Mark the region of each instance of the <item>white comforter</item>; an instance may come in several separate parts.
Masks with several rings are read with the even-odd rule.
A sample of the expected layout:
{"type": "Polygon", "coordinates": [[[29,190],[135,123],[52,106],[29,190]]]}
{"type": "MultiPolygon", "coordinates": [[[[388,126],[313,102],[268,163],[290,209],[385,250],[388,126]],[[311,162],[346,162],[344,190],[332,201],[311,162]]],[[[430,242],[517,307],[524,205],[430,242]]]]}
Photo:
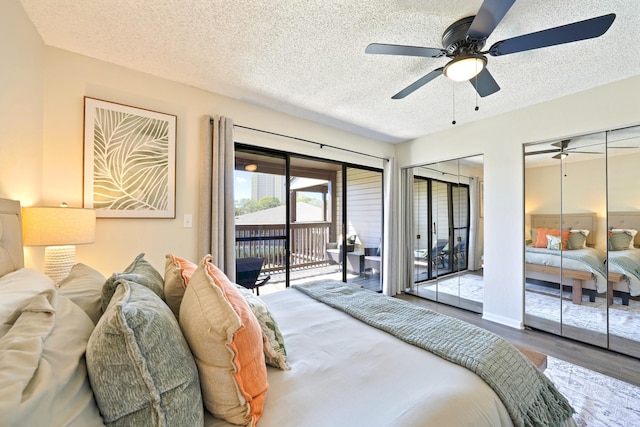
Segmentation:
{"type": "Polygon", "coordinates": [[[609,251],[608,256],[609,260],[608,265],[609,271],[624,274],[628,283],[631,296],[636,296],[640,295],[640,279],[639,275],[640,265],[640,249],[634,249],[630,249],[618,251],[609,251]],[[617,262],[615,262],[621,258],[626,258],[631,262],[635,263],[633,270],[628,270],[624,268],[624,264],[617,262]]]}
{"type": "MultiPolygon", "coordinates": [[[[291,371],[281,371],[270,367],[268,372],[269,388],[264,414],[259,423],[258,427],[317,426],[493,426],[511,426],[512,422],[505,408],[498,397],[486,383],[471,371],[446,361],[426,351],[405,343],[386,333],[370,327],[348,315],[316,301],[296,290],[291,289],[263,297],[278,322],[284,336],[291,371]]],[[[207,413],[205,426],[231,426],[226,422],[217,420],[207,413]]]]}

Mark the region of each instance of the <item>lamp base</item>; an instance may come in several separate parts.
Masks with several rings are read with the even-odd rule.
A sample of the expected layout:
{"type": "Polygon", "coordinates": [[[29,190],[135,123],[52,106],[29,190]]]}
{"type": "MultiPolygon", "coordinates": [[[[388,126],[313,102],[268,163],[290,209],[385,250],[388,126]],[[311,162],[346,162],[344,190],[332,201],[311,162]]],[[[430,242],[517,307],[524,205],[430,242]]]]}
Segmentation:
{"type": "Polygon", "coordinates": [[[51,278],[56,285],[66,277],[75,263],[76,253],[75,245],[67,245],[65,246],[50,246],[45,248],[45,262],[44,273],[51,278]]]}

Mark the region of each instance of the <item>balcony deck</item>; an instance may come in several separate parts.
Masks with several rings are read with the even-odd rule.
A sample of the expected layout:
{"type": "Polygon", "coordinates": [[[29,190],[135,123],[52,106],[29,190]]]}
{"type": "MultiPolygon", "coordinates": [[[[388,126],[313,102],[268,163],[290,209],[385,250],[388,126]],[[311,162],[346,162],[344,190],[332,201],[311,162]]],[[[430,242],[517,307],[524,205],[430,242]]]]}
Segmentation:
{"type": "MultiPolygon", "coordinates": [[[[342,280],[342,273],[336,265],[327,265],[305,268],[292,269],[290,276],[290,284],[293,285],[319,279],[323,279],[342,280]]],[[[379,274],[373,274],[367,277],[350,273],[346,273],[348,282],[376,292],[381,291],[381,283],[379,274]]],[[[271,278],[268,283],[260,288],[260,295],[281,291],[285,289],[285,272],[271,274],[271,278]]]]}

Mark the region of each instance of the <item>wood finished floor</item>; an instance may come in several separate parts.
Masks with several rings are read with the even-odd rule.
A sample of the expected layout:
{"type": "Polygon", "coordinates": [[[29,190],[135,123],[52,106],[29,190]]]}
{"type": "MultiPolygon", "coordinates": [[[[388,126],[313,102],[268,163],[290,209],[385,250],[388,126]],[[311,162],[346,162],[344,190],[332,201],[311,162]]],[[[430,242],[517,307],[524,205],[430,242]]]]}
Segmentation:
{"type": "Polygon", "coordinates": [[[512,343],[526,347],[548,355],[629,383],[640,386],[640,359],[635,358],[540,331],[527,329],[520,330],[482,319],[481,315],[457,308],[434,302],[408,294],[402,294],[397,297],[440,313],[455,317],[498,334],[512,343]]]}

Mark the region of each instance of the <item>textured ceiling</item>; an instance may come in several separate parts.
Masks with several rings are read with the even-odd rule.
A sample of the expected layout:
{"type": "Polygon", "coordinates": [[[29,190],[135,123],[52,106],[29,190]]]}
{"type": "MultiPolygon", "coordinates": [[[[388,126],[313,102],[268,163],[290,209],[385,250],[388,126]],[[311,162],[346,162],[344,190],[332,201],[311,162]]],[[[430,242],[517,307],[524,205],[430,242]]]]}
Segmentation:
{"type": "Polygon", "coordinates": [[[614,12],[618,16],[609,31],[600,38],[489,59],[488,68],[502,89],[494,95],[478,99],[480,110],[475,112],[476,94],[469,82],[454,83],[442,76],[402,100],[392,100],[391,96],[430,71],[446,64],[446,58],[422,58],[364,54],[365,47],[371,42],[434,47],[440,48],[442,32],[454,21],[475,14],[482,4],[482,0],[365,0],[255,0],[249,1],[202,0],[20,0],[46,44],[113,63],[384,141],[399,142],[451,128],[455,93],[455,118],[459,124],[471,122],[640,74],[640,3],[636,0],[518,0],[487,41],[487,47],[499,40],[614,12]]]}

